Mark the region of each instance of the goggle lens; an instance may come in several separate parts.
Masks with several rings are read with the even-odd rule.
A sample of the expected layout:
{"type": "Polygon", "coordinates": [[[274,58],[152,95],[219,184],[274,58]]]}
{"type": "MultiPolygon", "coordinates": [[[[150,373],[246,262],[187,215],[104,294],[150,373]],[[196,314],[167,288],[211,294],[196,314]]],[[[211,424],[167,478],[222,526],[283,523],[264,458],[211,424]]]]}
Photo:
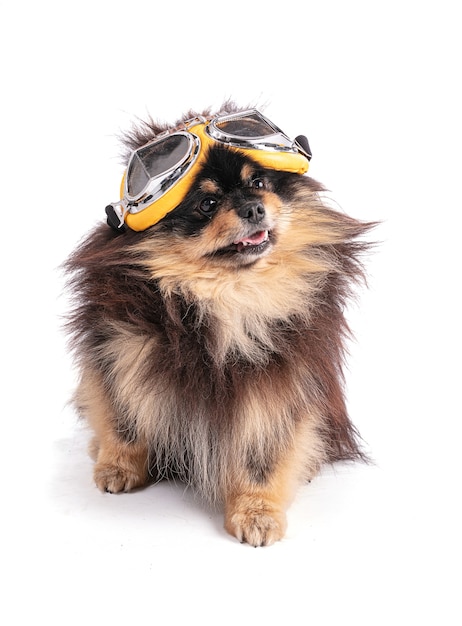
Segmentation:
{"type": "Polygon", "coordinates": [[[187,136],[179,134],[175,134],[164,138],[135,152],[131,160],[127,174],[127,189],[130,196],[135,197],[141,194],[151,180],[166,173],[181,165],[188,158],[190,151],[190,142],[187,136]]]}
{"type": "Polygon", "coordinates": [[[268,136],[274,134],[275,130],[264,120],[258,114],[253,114],[240,117],[235,117],[231,119],[215,122],[215,127],[225,134],[244,139],[268,136]]]}

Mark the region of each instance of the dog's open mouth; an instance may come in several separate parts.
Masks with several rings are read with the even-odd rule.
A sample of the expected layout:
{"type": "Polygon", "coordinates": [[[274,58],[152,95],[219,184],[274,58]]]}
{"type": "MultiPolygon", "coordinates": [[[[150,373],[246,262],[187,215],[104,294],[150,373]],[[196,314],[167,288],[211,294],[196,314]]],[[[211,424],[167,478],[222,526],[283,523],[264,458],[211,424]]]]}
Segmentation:
{"type": "Polygon", "coordinates": [[[248,257],[249,261],[256,258],[264,253],[271,247],[273,236],[271,230],[261,230],[253,233],[244,235],[235,239],[233,243],[216,251],[213,255],[224,256],[231,256],[248,257]]]}
{"type": "Polygon", "coordinates": [[[254,233],[235,239],[231,245],[219,251],[224,253],[229,252],[237,252],[241,254],[259,254],[263,252],[270,242],[271,234],[269,230],[260,230],[254,233]]]}
{"type": "Polygon", "coordinates": [[[241,238],[234,241],[233,245],[238,252],[251,253],[257,253],[263,250],[269,242],[270,235],[268,230],[262,230],[252,234],[252,235],[241,238]]]}

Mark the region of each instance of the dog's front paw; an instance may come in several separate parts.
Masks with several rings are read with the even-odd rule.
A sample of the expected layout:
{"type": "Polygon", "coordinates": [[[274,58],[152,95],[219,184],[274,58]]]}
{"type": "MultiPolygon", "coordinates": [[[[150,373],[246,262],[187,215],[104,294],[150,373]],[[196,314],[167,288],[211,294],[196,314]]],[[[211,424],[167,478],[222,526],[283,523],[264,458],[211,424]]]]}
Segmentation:
{"type": "Polygon", "coordinates": [[[127,492],[137,487],[144,485],[146,480],[144,475],[142,475],[138,472],[115,465],[99,463],[95,466],[94,475],[94,479],[97,486],[101,491],[112,493],[127,492]]]}
{"type": "Polygon", "coordinates": [[[283,537],[287,527],[285,512],[277,510],[263,500],[256,500],[252,498],[241,498],[226,512],[225,523],[225,528],[227,532],[234,536],[242,543],[247,543],[255,547],[271,545],[283,537]]]}

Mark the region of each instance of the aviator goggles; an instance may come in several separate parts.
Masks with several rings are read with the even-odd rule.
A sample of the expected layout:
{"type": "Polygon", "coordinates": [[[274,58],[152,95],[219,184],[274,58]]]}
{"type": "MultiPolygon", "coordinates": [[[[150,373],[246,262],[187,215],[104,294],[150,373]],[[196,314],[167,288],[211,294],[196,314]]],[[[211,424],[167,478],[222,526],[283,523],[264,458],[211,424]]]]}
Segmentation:
{"type": "Polygon", "coordinates": [[[148,143],[132,152],[121,183],[120,200],[107,206],[106,211],[109,225],[116,230],[123,229],[125,224],[134,231],[142,231],[157,223],[184,200],[190,188],[195,175],[205,161],[208,149],[219,144],[244,153],[266,168],[302,174],[308,170],[311,153],[307,138],[301,135],[292,140],[257,110],[251,110],[231,114],[221,113],[211,118],[200,116],[188,120],[178,129],[165,131],[148,143]]]}

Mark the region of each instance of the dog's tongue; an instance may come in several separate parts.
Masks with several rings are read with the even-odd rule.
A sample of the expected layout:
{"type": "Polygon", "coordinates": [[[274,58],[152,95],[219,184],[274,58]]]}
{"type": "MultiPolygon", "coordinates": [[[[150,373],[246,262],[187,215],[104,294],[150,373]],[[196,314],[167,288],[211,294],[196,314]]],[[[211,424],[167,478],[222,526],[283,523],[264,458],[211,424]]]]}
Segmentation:
{"type": "Polygon", "coordinates": [[[248,237],[243,238],[235,241],[234,244],[238,246],[239,249],[248,245],[259,245],[266,240],[268,236],[268,232],[266,231],[259,231],[248,237]]]}

